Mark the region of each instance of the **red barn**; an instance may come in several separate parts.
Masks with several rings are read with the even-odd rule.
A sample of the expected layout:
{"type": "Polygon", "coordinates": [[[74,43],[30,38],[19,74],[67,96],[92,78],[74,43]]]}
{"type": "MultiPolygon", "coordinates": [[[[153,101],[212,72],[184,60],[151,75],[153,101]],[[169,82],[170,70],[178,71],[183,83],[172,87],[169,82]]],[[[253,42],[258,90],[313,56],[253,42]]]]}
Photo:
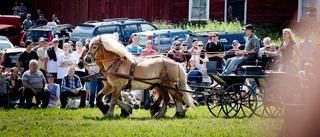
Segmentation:
{"type": "MultiPolygon", "coordinates": [[[[40,0],[24,0],[25,4],[28,8],[28,12],[35,13],[38,8],[42,10],[48,20],[51,21],[51,14],[57,14],[59,19],[63,23],[70,23],[75,25],[90,20],[101,20],[107,18],[129,17],[130,18],[142,18],[148,21],[163,20],[175,22],[179,22],[205,20],[213,20],[226,21],[238,20],[244,23],[252,23],[261,25],[265,25],[273,23],[285,23],[289,22],[293,23],[302,22],[306,20],[315,22],[319,22],[320,12],[317,11],[320,7],[320,2],[317,0],[238,0],[67,0],[56,0],[52,1],[40,0]]],[[[0,3],[1,7],[7,7],[0,10],[0,14],[10,14],[14,1],[1,1],[0,3]]]]}

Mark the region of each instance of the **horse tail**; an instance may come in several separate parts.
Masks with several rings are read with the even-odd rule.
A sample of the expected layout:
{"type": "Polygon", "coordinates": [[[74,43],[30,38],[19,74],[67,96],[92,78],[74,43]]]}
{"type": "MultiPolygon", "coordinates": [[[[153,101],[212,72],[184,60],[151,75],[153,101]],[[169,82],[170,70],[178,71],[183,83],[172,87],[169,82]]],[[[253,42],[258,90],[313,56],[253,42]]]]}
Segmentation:
{"type": "MultiPolygon", "coordinates": [[[[191,91],[191,88],[188,86],[187,81],[186,71],[184,67],[179,63],[178,62],[179,76],[179,89],[182,89],[191,91]]],[[[190,107],[195,107],[194,102],[196,102],[192,97],[190,93],[189,92],[181,91],[182,95],[183,93],[183,98],[182,98],[185,103],[190,107]]]]}

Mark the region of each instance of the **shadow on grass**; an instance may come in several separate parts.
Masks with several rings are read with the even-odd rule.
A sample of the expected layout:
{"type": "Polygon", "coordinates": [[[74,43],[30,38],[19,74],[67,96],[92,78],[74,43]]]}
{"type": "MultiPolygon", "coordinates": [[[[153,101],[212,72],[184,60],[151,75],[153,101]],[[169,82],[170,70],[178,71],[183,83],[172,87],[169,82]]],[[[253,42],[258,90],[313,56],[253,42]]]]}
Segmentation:
{"type": "Polygon", "coordinates": [[[185,119],[189,117],[182,118],[174,117],[164,116],[160,118],[144,117],[130,117],[130,116],[126,118],[119,115],[109,116],[106,115],[102,117],[92,116],[84,116],[82,117],[86,120],[104,121],[105,120],[117,120],[128,119],[141,121],[152,120],[170,120],[181,119],[185,119]]]}

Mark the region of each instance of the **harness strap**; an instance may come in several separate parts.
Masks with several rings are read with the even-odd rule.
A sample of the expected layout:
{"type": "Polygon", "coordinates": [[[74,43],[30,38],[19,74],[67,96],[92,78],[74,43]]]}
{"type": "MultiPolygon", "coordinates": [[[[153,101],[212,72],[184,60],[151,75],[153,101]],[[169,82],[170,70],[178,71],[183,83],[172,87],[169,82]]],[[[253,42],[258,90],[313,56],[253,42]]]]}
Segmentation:
{"type": "Polygon", "coordinates": [[[131,92],[131,86],[132,88],[131,82],[134,77],[133,76],[134,71],[137,63],[136,62],[135,58],[133,63],[132,63],[129,75],[128,79],[128,83],[126,85],[124,90],[127,91],[125,90],[130,89],[131,92]]]}

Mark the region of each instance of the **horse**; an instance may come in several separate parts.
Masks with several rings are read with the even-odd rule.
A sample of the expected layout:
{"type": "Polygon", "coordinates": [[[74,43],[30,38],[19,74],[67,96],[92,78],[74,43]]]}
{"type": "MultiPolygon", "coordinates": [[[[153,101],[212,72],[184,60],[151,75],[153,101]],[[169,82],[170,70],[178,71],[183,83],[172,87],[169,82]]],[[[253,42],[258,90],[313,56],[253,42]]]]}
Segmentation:
{"type": "MultiPolygon", "coordinates": [[[[127,112],[132,113],[132,108],[128,105],[119,100],[121,90],[130,88],[130,90],[138,90],[153,89],[160,95],[160,99],[157,100],[155,104],[160,104],[161,100],[164,100],[163,104],[158,113],[153,116],[156,117],[160,117],[165,116],[169,94],[176,99],[176,112],[175,116],[184,117],[186,110],[181,102],[184,101],[189,107],[194,107],[194,101],[189,92],[182,92],[182,90],[191,91],[191,89],[187,84],[187,79],[185,69],[181,64],[162,56],[151,58],[146,58],[139,61],[129,52],[125,48],[123,45],[116,41],[112,35],[108,34],[94,37],[89,44],[89,48],[84,59],[85,63],[89,64],[95,61],[100,69],[104,69],[104,76],[107,80],[103,82],[105,86],[99,93],[97,99],[98,106],[104,115],[114,115],[114,108],[116,104],[127,112]],[[106,109],[102,101],[103,96],[108,94],[112,92],[112,97],[110,103],[110,108],[106,109]]],[[[151,112],[152,116],[156,112],[151,112]]]]}

